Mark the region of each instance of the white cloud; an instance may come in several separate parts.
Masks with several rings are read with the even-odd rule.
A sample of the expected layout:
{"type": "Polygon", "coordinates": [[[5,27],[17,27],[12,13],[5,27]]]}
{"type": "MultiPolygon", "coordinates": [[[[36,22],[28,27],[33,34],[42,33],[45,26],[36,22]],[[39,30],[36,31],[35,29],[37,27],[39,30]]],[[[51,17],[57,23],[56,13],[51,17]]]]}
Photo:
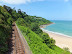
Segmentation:
{"type": "Polygon", "coordinates": [[[32,2],[39,1],[45,1],[43,0],[0,0],[0,2],[11,4],[24,4],[28,2],[32,2]]]}
{"type": "Polygon", "coordinates": [[[39,1],[46,1],[44,0],[36,0],[39,1]]]}
{"type": "Polygon", "coordinates": [[[63,1],[68,2],[70,0],[65,0],[63,1]]]}
{"type": "MultiPolygon", "coordinates": [[[[42,1],[64,1],[62,0],[0,0],[0,2],[10,4],[24,4],[30,2],[42,1]]],[[[69,0],[63,0],[66,2],[71,1],[69,0]]],[[[0,3],[0,5],[1,5],[1,4],[0,3]]]]}

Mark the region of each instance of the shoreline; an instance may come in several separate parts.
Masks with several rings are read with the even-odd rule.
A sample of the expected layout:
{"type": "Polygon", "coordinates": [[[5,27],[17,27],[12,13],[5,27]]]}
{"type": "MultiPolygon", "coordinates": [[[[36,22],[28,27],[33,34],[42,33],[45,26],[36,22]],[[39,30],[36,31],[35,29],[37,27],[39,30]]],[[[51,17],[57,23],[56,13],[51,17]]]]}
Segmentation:
{"type": "Polygon", "coordinates": [[[40,28],[44,28],[49,25],[54,24],[56,24],[52,22],[52,23],[41,25],[40,24],[40,28]]]}
{"type": "Polygon", "coordinates": [[[47,29],[40,28],[43,32],[48,33],[48,32],[56,34],[61,35],[68,38],[72,38],[71,36],[60,33],[51,31],[45,30],[47,29]]]}
{"type": "MultiPolygon", "coordinates": [[[[72,37],[68,36],[70,35],[65,35],[60,33],[49,31],[42,28],[44,28],[49,25],[51,25],[50,24],[46,25],[41,25],[45,27],[40,27],[41,30],[46,33],[49,34],[50,38],[53,38],[56,42],[56,44],[54,45],[56,45],[61,48],[62,48],[62,49],[66,47],[67,48],[69,48],[69,51],[72,52],[72,37]]],[[[53,24],[54,24],[54,23],[53,22],[53,24]]]]}

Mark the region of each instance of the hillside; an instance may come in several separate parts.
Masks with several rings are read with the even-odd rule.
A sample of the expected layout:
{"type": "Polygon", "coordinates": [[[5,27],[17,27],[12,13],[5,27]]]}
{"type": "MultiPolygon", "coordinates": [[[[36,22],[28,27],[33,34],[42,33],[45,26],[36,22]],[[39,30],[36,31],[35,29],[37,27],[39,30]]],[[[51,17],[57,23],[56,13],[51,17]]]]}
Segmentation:
{"type": "Polygon", "coordinates": [[[49,22],[51,21],[45,19],[41,17],[27,15],[26,12],[21,11],[20,8],[17,12],[14,7],[12,10],[12,8],[5,5],[3,6],[4,7],[0,6],[0,54],[4,54],[9,50],[8,47],[9,40],[8,42],[10,35],[11,37],[11,33],[12,27],[11,27],[13,22],[16,22],[17,25],[26,39],[28,44],[29,44],[31,51],[32,49],[33,54],[70,54],[70,52],[68,51],[66,51],[60,48],[55,45],[55,40],[49,37],[49,35],[43,32],[39,27],[39,26],[45,24],[49,24],[53,22],[49,22]]]}

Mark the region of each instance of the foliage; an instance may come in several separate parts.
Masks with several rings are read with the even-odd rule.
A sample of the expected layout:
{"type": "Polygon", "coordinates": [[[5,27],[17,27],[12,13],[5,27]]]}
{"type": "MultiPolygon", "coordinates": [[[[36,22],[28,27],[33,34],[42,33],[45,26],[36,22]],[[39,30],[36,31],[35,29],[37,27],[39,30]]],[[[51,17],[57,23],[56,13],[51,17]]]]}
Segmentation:
{"type": "Polygon", "coordinates": [[[5,27],[2,25],[0,25],[0,54],[1,54],[5,53],[8,49],[8,48],[7,44],[8,46],[7,41],[8,39],[10,34],[9,31],[10,30],[8,26],[5,26],[5,27]]]}
{"type": "Polygon", "coordinates": [[[20,25],[16,22],[17,25],[24,36],[27,41],[29,45],[31,50],[32,50],[33,54],[61,54],[65,53],[66,54],[66,53],[71,54],[69,52],[65,51],[64,50],[60,48],[55,45],[55,40],[54,40],[51,38],[50,38],[48,34],[44,33],[41,35],[41,36],[32,31],[29,27],[22,26],[20,25]],[[47,41],[45,41],[46,39],[47,41]],[[47,39],[48,39],[49,40],[47,40],[47,39]]]}
{"type": "Polygon", "coordinates": [[[17,21],[18,24],[22,26],[26,26],[27,25],[23,18],[18,18],[17,21]]]}
{"type": "Polygon", "coordinates": [[[41,36],[41,38],[45,41],[43,42],[47,44],[46,45],[50,48],[53,48],[51,47],[55,45],[55,40],[49,37],[50,36],[46,33],[43,33],[41,36]]]}
{"type": "Polygon", "coordinates": [[[24,36],[26,39],[29,45],[31,50],[32,50],[33,54],[64,54],[62,53],[66,54],[70,54],[70,52],[62,49],[56,46],[55,44],[55,40],[49,37],[49,35],[43,32],[39,27],[40,25],[52,23],[53,22],[49,22],[51,21],[45,19],[41,17],[27,15],[26,12],[21,11],[21,10],[20,8],[17,12],[14,7],[12,10],[12,8],[5,5],[3,6],[4,7],[0,6],[0,54],[5,54],[8,50],[8,43],[7,39],[8,41],[10,34],[11,36],[11,30],[12,28],[11,27],[12,23],[16,21],[16,23],[24,36]]]}
{"type": "Polygon", "coordinates": [[[64,50],[66,51],[70,51],[68,50],[70,49],[65,47],[64,50]]]}
{"type": "Polygon", "coordinates": [[[47,46],[44,42],[43,44],[43,40],[39,37],[40,36],[36,34],[28,28],[27,28],[23,26],[19,26],[19,27],[22,32],[23,33],[27,35],[23,36],[26,38],[29,45],[33,53],[34,54],[57,54],[55,52],[48,47],[47,46]]]}
{"type": "Polygon", "coordinates": [[[11,32],[12,19],[10,14],[5,10],[7,9],[4,9],[1,5],[0,7],[0,54],[5,54],[6,51],[8,51],[8,42],[9,36],[11,32]]]}
{"type": "Polygon", "coordinates": [[[13,19],[11,18],[10,17],[7,21],[10,26],[12,25],[13,19]]]}
{"type": "Polygon", "coordinates": [[[32,31],[33,31],[37,34],[43,33],[42,32],[42,31],[39,27],[37,23],[31,23],[30,27],[32,31]]]}

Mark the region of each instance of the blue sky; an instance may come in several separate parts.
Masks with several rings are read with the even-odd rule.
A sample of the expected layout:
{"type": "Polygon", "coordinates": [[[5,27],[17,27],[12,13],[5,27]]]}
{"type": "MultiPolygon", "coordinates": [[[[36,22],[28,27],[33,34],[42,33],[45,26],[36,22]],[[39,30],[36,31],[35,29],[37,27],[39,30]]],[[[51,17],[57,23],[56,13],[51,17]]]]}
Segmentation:
{"type": "Polygon", "coordinates": [[[49,20],[72,20],[72,0],[8,0],[10,1],[6,0],[0,0],[0,5],[4,5],[4,4],[9,6],[13,8],[14,6],[16,9],[16,10],[20,9],[26,12],[27,14],[35,16],[39,16],[45,18],[49,20]]]}

